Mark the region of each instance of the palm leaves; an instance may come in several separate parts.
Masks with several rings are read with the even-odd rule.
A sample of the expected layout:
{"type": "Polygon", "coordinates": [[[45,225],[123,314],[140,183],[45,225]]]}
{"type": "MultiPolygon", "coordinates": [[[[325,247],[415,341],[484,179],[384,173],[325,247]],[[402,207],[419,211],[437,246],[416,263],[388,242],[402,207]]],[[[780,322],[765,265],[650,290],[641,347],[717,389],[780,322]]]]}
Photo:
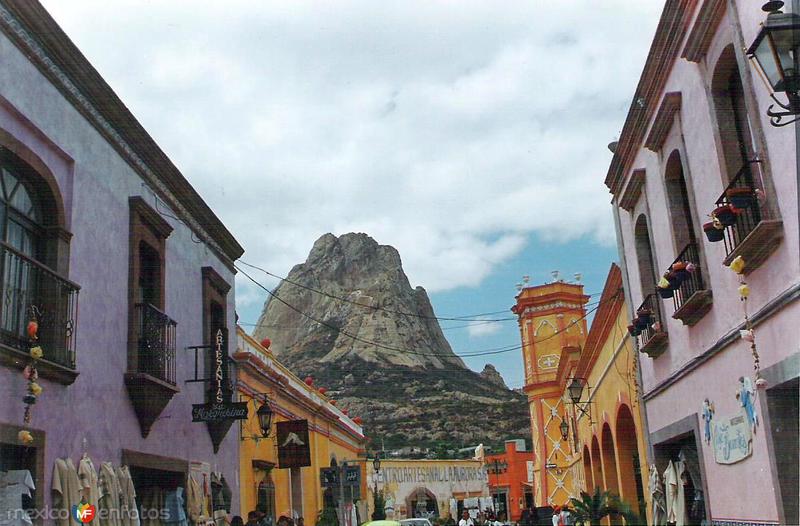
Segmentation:
{"type": "Polygon", "coordinates": [[[600,524],[601,518],[610,517],[613,525],[621,517],[625,519],[625,523],[629,526],[643,524],[627,503],[623,502],[617,494],[595,488],[593,495],[582,491],[579,499],[571,498],[571,504],[574,510],[572,514],[576,526],[595,526],[600,524]]]}

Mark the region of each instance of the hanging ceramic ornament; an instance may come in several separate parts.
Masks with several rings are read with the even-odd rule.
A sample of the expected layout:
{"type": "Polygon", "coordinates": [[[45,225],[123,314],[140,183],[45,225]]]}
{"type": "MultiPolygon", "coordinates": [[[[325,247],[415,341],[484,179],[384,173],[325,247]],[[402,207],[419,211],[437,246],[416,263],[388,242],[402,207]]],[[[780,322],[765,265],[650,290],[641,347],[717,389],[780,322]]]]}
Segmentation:
{"type": "Polygon", "coordinates": [[[32,435],[29,431],[25,430],[20,430],[17,436],[17,437],[19,441],[26,445],[30,445],[34,440],[34,439],[32,435]]]}

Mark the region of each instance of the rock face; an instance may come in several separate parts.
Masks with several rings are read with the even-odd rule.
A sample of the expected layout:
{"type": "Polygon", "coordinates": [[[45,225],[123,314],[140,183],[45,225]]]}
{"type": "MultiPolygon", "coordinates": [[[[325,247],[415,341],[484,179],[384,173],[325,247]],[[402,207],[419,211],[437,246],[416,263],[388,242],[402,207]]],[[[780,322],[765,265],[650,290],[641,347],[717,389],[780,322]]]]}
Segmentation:
{"type": "Polygon", "coordinates": [[[480,375],[468,369],[453,352],[441,330],[426,292],[422,287],[412,288],[403,270],[399,253],[392,247],[379,244],[367,235],[351,233],[336,237],[328,233],[316,241],[305,263],[295,266],[274,292],[276,298],[268,299],[253,335],[258,340],[269,336],[275,355],[300,376],[310,375],[355,416],[363,417],[368,438],[387,447],[461,445],[479,441],[501,445],[503,440],[530,436],[526,397],[508,389],[497,371],[489,364],[480,375]]]}

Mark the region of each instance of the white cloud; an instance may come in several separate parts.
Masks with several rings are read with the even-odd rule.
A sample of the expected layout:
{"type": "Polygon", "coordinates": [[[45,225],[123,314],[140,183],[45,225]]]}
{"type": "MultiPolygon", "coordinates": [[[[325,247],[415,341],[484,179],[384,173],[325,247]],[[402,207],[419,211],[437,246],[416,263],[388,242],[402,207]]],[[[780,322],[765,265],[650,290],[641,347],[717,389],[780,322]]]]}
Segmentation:
{"type": "MultiPolygon", "coordinates": [[[[477,321],[470,324],[467,330],[470,338],[478,338],[495,334],[500,331],[501,327],[497,322],[485,321],[477,321]]],[[[481,320],[485,318],[477,318],[481,320]]]]}
{"type": "MultiPolygon", "coordinates": [[[[45,0],[44,4],[246,248],[245,259],[282,275],[306,256],[315,239],[326,232],[363,231],[399,250],[411,282],[434,292],[479,284],[497,265],[517,255],[533,232],[547,239],[574,239],[588,234],[606,244],[614,240],[608,194],[602,182],[611,156],[604,146],[619,133],[657,21],[661,3],[608,0],[601,3],[565,2],[480,2],[278,2],[142,1],[45,0]]],[[[264,297],[239,277],[237,295],[242,305],[260,301],[264,297]]]]}

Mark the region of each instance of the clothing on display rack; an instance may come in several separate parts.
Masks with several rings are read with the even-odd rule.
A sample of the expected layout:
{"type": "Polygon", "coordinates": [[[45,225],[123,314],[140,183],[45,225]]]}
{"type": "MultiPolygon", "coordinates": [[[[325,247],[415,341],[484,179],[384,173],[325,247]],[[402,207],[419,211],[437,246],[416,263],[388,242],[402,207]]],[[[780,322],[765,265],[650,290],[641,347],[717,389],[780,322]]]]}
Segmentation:
{"type": "Polygon", "coordinates": [[[99,506],[98,474],[90,457],[85,452],[79,462],[78,471],[78,475],[81,485],[82,493],[86,500],[90,505],[99,506]]]}
{"type": "Polygon", "coordinates": [[[204,499],[201,486],[195,479],[194,475],[189,475],[188,479],[187,496],[187,505],[189,520],[194,524],[198,524],[202,522],[204,517],[203,509],[204,499]]]}
{"type": "Polygon", "coordinates": [[[23,496],[31,497],[35,486],[31,475],[28,470],[11,470],[9,471],[0,471],[0,512],[0,526],[30,526],[32,523],[31,519],[23,504],[23,496]]]}
{"type": "Polygon", "coordinates": [[[71,506],[81,502],[82,486],[79,478],[77,469],[70,458],[63,459],[57,458],[54,463],[51,488],[53,496],[53,508],[55,512],[57,526],[71,526],[71,506]]]}
{"type": "Polygon", "coordinates": [[[117,467],[115,471],[120,489],[119,499],[120,519],[120,526],[140,526],[140,522],[136,492],[130,472],[127,466],[117,467]]]}
{"type": "Polygon", "coordinates": [[[107,462],[103,462],[100,466],[100,470],[98,478],[98,489],[99,493],[98,510],[98,519],[101,526],[122,526],[120,501],[121,499],[121,489],[117,475],[111,463],[107,462]]]}
{"type": "Polygon", "coordinates": [[[160,487],[154,486],[149,486],[140,491],[140,505],[143,513],[140,519],[141,526],[162,526],[160,511],[165,509],[165,496],[163,491],[160,487]]]}
{"type": "Polygon", "coordinates": [[[664,488],[656,466],[651,464],[650,469],[649,485],[651,493],[652,507],[652,524],[655,526],[663,526],[666,522],[667,515],[664,488]]]}
{"type": "Polygon", "coordinates": [[[164,524],[172,526],[188,526],[187,516],[184,510],[184,487],[179,487],[174,490],[167,492],[165,498],[165,509],[164,524]]]}

